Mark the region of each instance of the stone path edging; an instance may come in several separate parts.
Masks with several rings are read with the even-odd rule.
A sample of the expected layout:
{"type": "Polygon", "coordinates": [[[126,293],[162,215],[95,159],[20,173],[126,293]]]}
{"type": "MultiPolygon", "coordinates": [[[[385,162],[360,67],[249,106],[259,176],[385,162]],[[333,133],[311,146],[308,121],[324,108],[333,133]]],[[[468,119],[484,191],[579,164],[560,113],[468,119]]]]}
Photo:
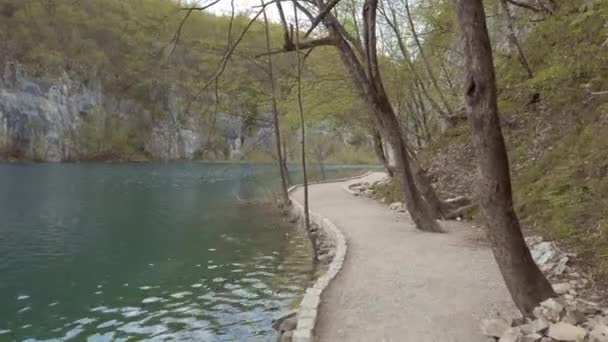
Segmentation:
{"type": "MultiPolygon", "coordinates": [[[[318,311],[322,293],[328,286],[331,281],[338,273],[342,267],[347,251],[347,244],[344,236],[337,226],[328,219],[316,213],[309,211],[311,222],[315,224],[325,232],[335,247],[335,255],[324,275],[318,278],[313,286],[307,289],[301,302],[297,312],[297,324],[292,337],[292,342],[314,342],[314,330],[318,315],[318,311]]],[[[291,193],[296,189],[303,186],[303,184],[291,186],[288,191],[290,199],[292,203],[291,210],[293,214],[303,218],[304,212],[304,206],[292,197],[291,193]]],[[[362,175],[342,179],[325,181],[312,182],[307,185],[327,183],[342,182],[365,177],[374,171],[370,171],[362,175]]]]}

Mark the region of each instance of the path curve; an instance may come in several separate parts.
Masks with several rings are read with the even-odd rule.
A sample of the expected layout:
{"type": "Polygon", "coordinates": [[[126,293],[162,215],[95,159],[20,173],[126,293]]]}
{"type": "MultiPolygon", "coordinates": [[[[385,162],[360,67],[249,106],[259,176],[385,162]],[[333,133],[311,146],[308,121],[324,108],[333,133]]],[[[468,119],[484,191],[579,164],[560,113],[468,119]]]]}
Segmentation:
{"type": "MultiPolygon", "coordinates": [[[[424,233],[416,230],[408,214],[391,211],[371,199],[356,197],[346,191],[344,186],[363,181],[373,181],[382,178],[385,174],[376,172],[359,179],[342,182],[318,184],[310,186],[310,209],[330,220],[345,234],[348,245],[346,258],[342,269],[323,293],[315,333],[315,341],[326,342],[484,342],[489,340],[479,333],[479,321],[498,312],[516,312],[500,275],[495,261],[480,232],[458,222],[445,222],[441,225],[449,232],[445,234],[424,233]]],[[[301,188],[294,191],[295,199],[302,203],[303,192],[301,188]]]]}

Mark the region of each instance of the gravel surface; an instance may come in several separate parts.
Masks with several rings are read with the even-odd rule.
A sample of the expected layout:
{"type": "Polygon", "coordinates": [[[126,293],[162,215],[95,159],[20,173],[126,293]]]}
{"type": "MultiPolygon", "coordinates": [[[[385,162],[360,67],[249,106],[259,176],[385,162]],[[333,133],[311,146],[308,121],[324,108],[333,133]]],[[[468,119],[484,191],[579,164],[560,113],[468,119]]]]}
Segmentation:
{"type": "MultiPolygon", "coordinates": [[[[481,233],[460,222],[441,223],[448,232],[444,234],[427,233],[416,230],[408,214],[395,212],[370,199],[353,196],[343,188],[362,179],[351,181],[313,185],[310,189],[311,209],[330,219],[345,235],[348,245],[344,267],[323,294],[319,320],[315,332],[317,341],[328,342],[346,341],[453,342],[488,342],[479,329],[480,320],[499,312],[517,314],[489,249],[482,242],[481,233]]],[[[383,177],[383,173],[372,173],[362,180],[372,182],[383,177]]],[[[303,198],[303,189],[298,189],[294,195],[303,198]]]]}

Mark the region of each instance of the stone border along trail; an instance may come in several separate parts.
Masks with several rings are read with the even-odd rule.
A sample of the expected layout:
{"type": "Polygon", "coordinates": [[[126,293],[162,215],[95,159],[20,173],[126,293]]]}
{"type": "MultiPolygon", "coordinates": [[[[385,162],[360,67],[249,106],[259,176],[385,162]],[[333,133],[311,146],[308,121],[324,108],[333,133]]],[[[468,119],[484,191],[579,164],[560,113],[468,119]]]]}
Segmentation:
{"type": "MultiPolygon", "coordinates": [[[[310,185],[311,220],[319,226],[333,226],[346,240],[345,246],[339,246],[328,272],[315,283],[326,282],[327,288],[307,291],[298,314],[308,305],[314,306],[314,317],[303,324],[298,316],[298,326],[293,336],[293,341],[346,342],[486,342],[489,338],[482,335],[479,327],[481,319],[501,313],[515,316],[517,312],[511,301],[491,252],[480,233],[459,222],[441,222],[447,233],[437,234],[418,231],[407,213],[397,213],[368,198],[356,197],[346,191],[348,185],[359,182],[373,182],[384,177],[384,173],[374,172],[352,180],[310,185]],[[306,296],[319,298],[321,302],[307,303],[306,296]],[[332,268],[335,262],[343,263],[342,267],[332,268]],[[340,252],[347,252],[342,262],[340,252]]],[[[303,201],[303,188],[296,188],[290,193],[298,208],[303,201]]]]}

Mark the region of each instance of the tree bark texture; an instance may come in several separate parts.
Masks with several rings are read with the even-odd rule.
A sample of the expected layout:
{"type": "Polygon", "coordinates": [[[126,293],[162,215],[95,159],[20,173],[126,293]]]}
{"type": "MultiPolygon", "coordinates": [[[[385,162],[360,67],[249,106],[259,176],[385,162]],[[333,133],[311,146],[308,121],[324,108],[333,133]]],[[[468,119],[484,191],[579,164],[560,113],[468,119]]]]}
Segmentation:
{"type": "Polygon", "coordinates": [[[509,166],[504,140],[500,127],[496,95],[495,75],[492,52],[488,34],[482,0],[452,0],[456,10],[458,26],[464,42],[465,62],[465,100],[467,113],[471,127],[473,145],[477,155],[478,174],[477,189],[477,197],[494,255],[508,289],[516,305],[524,315],[530,316],[533,310],[539,303],[555,294],[551,286],[533,260],[524,239],[513,205],[509,166]]]}

